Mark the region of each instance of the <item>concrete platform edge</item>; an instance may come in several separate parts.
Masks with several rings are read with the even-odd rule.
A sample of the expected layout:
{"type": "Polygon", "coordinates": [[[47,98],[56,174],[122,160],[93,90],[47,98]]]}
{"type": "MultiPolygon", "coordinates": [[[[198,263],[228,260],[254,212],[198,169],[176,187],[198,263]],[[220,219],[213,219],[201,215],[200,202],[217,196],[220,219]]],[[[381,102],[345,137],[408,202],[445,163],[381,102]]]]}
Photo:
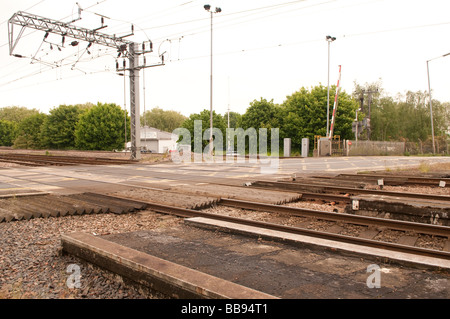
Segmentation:
{"type": "Polygon", "coordinates": [[[329,250],[338,252],[342,254],[369,258],[374,259],[381,259],[385,262],[392,262],[403,265],[429,269],[443,270],[450,271],[450,262],[446,260],[435,258],[390,251],[383,249],[374,248],[345,243],[295,234],[288,234],[283,232],[245,225],[241,225],[229,222],[210,219],[202,217],[185,218],[185,224],[206,229],[223,231],[261,238],[281,242],[285,242],[301,246],[329,250]]]}
{"type": "Polygon", "coordinates": [[[63,252],[71,254],[128,279],[153,290],[173,298],[180,298],[184,299],[191,298],[230,299],[277,299],[277,297],[219,278],[156,257],[86,233],[62,234],[61,243],[63,252]]]}

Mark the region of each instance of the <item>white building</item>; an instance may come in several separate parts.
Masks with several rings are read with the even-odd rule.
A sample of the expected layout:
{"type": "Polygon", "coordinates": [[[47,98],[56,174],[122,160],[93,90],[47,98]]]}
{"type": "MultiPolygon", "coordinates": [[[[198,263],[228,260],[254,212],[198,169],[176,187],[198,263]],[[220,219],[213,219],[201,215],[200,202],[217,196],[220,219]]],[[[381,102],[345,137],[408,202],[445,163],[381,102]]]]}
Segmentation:
{"type": "MultiPolygon", "coordinates": [[[[152,127],[145,126],[140,128],[140,134],[141,138],[140,140],[141,148],[142,152],[148,151],[154,153],[164,153],[169,152],[177,149],[177,141],[179,137],[178,135],[160,130],[152,127]]],[[[131,142],[127,143],[127,148],[131,147],[131,142]]]]}

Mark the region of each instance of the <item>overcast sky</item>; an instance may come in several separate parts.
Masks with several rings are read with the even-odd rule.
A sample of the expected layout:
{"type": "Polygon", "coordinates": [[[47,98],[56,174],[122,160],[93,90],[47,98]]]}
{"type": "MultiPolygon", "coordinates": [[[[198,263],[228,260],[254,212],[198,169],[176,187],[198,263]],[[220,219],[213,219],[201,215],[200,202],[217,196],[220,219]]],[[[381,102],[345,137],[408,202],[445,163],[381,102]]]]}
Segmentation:
{"type": "MultiPolygon", "coordinates": [[[[223,10],[214,15],[214,67],[213,71],[214,91],[214,109],[222,115],[228,110],[243,113],[253,100],[263,98],[279,103],[303,86],[308,88],[320,84],[327,85],[328,53],[327,34],[336,37],[331,47],[330,84],[336,84],[338,77],[338,66],[342,65],[341,87],[349,94],[353,91],[355,81],[361,84],[381,81],[386,93],[394,96],[408,91],[428,90],[426,61],[450,53],[450,2],[446,0],[303,0],[224,0],[220,1],[176,0],[166,1],[144,0],[78,0],[80,7],[84,9],[75,25],[93,29],[101,26],[100,14],[106,16],[105,23],[109,27],[99,31],[120,36],[129,33],[133,22],[136,35],[126,38],[138,42],[151,39],[155,51],[147,56],[147,63],[158,63],[160,54],[164,52],[166,65],[147,69],[141,72],[141,113],[156,106],[166,110],[176,110],[187,116],[210,107],[210,14],[202,7],[208,3],[223,10]]],[[[78,17],[76,0],[0,0],[0,107],[15,105],[38,109],[46,113],[52,108],[62,104],[109,102],[129,107],[128,79],[115,74],[117,51],[96,45],[86,50],[88,43],[81,43],[75,48],[66,44],[58,50],[62,43],[61,37],[51,35],[43,42],[44,32],[26,29],[13,52],[28,57],[20,59],[9,55],[8,36],[8,19],[18,10],[69,23],[78,17]]],[[[443,101],[450,101],[450,55],[429,62],[433,98],[443,101]]],[[[14,26],[14,35],[18,34],[20,27],[14,26]]]]}

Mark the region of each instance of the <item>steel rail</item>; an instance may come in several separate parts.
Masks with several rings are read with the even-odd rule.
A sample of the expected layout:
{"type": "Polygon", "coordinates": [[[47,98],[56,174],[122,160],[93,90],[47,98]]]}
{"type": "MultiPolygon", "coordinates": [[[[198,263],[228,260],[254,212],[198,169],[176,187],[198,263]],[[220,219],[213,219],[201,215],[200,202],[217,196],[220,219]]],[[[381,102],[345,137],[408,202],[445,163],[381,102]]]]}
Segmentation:
{"type": "Polygon", "coordinates": [[[111,165],[130,164],[137,163],[137,161],[129,160],[123,160],[96,158],[83,158],[60,156],[34,155],[28,154],[20,155],[12,154],[0,154],[0,160],[2,161],[17,162],[19,165],[21,160],[23,162],[34,163],[38,163],[42,164],[46,163],[52,165],[67,165],[90,164],[111,165]]]}
{"type": "Polygon", "coordinates": [[[47,164],[52,165],[75,165],[73,161],[66,161],[68,162],[60,161],[56,160],[56,161],[50,159],[46,159],[22,157],[8,157],[0,156],[1,161],[2,160],[13,160],[11,161],[18,160],[24,162],[26,162],[38,164],[43,164],[39,166],[43,166],[47,164]]]}
{"type": "Polygon", "coordinates": [[[48,159],[66,160],[70,161],[74,159],[84,161],[82,160],[89,161],[96,161],[115,162],[132,163],[137,161],[133,160],[127,159],[105,158],[82,156],[75,156],[53,155],[30,154],[7,153],[0,153],[0,156],[5,157],[12,157],[17,158],[15,157],[25,158],[48,159]]]}
{"type": "Polygon", "coordinates": [[[230,207],[275,213],[281,213],[296,216],[317,218],[324,220],[339,221],[358,225],[373,226],[387,227],[391,229],[406,231],[414,231],[417,233],[433,235],[446,237],[450,237],[450,227],[445,226],[428,224],[405,221],[387,219],[341,213],[336,213],[292,207],[239,200],[222,198],[218,204],[230,207]]]}
{"type": "Polygon", "coordinates": [[[423,177],[403,175],[387,175],[379,174],[381,175],[373,174],[339,174],[339,175],[335,177],[342,177],[357,178],[361,177],[376,178],[381,178],[396,179],[394,178],[406,179],[412,181],[434,182],[440,183],[439,182],[439,181],[443,181],[450,182],[450,178],[445,177],[441,178],[435,177],[423,177]]]}
{"type": "Polygon", "coordinates": [[[333,180],[362,182],[367,181],[371,182],[375,182],[380,179],[384,179],[383,180],[384,185],[408,185],[431,186],[439,186],[441,181],[443,181],[446,183],[446,187],[450,187],[450,178],[438,178],[416,177],[410,176],[388,175],[377,175],[355,174],[340,174],[336,176],[311,176],[315,178],[322,180],[333,180]]]}
{"type": "Polygon", "coordinates": [[[34,167],[39,166],[45,166],[45,164],[34,162],[27,161],[23,161],[12,159],[5,159],[0,157],[0,162],[11,163],[12,163],[25,166],[30,166],[34,167]]]}
{"type": "Polygon", "coordinates": [[[351,203],[352,201],[353,200],[349,197],[344,195],[331,194],[315,193],[305,192],[301,192],[301,199],[316,199],[332,201],[338,202],[351,203]]]}
{"type": "Polygon", "coordinates": [[[450,196],[442,195],[436,195],[416,193],[395,192],[391,191],[374,190],[353,188],[334,186],[328,186],[320,184],[310,184],[312,183],[305,184],[294,182],[279,182],[259,181],[251,183],[250,187],[262,188],[269,189],[276,189],[287,190],[296,192],[301,193],[305,188],[309,190],[316,189],[328,191],[334,191],[343,193],[354,194],[369,194],[385,196],[403,197],[442,201],[446,202],[450,201],[450,196]]]}

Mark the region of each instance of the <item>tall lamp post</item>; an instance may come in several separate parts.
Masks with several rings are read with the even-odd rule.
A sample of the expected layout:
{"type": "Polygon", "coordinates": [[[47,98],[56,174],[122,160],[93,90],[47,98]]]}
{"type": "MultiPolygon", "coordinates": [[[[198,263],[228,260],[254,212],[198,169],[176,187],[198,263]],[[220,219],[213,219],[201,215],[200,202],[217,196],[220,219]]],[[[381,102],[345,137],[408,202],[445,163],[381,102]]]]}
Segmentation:
{"type": "Polygon", "coordinates": [[[329,132],[329,98],[330,86],[329,82],[330,74],[330,43],[336,40],[336,38],[329,35],[326,36],[326,40],[328,43],[328,75],[327,94],[327,123],[326,134],[328,138],[329,132]]]}
{"type": "Polygon", "coordinates": [[[216,6],[215,11],[211,10],[211,6],[209,4],[205,4],[207,5],[204,5],[204,9],[209,12],[210,12],[211,22],[211,40],[210,67],[211,72],[210,73],[210,147],[209,151],[211,156],[213,153],[213,14],[215,13],[219,13],[222,11],[221,8],[217,7],[216,6]]]}
{"type": "Polygon", "coordinates": [[[430,85],[429,64],[429,62],[436,59],[448,56],[450,55],[450,51],[449,53],[443,55],[426,61],[427,65],[428,86],[429,94],[430,114],[431,122],[432,140],[433,154],[435,154],[435,147],[434,128],[433,118],[432,107],[431,87],[430,85]]]}

